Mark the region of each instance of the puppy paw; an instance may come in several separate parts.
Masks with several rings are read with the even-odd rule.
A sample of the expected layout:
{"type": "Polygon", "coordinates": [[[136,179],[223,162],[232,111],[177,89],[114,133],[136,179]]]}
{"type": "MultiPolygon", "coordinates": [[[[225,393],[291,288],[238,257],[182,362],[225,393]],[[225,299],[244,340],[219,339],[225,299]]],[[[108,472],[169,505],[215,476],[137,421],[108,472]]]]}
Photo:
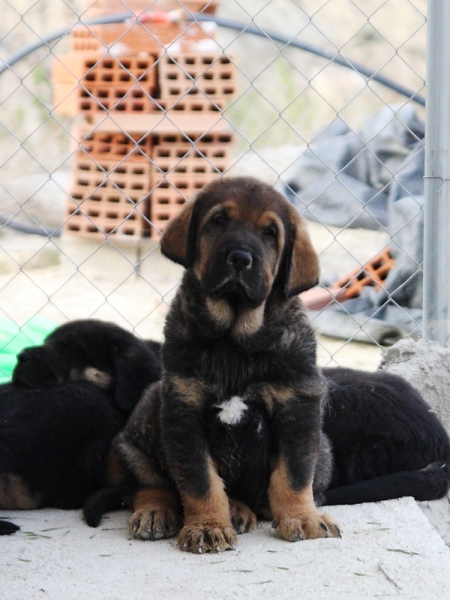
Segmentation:
{"type": "Polygon", "coordinates": [[[181,516],[174,511],[169,509],[148,510],[146,509],[141,509],[134,512],[129,520],[128,528],[130,538],[146,540],[156,540],[175,536],[181,528],[181,516]]]}
{"type": "Polygon", "coordinates": [[[252,531],[255,528],[257,520],[256,516],[250,508],[245,504],[239,501],[230,499],[229,503],[230,509],[230,515],[232,524],[235,529],[236,533],[241,534],[252,531]]]}
{"type": "Polygon", "coordinates": [[[341,531],[338,524],[331,515],[321,513],[317,512],[300,518],[288,519],[281,519],[278,523],[274,523],[275,530],[278,536],[285,540],[294,542],[305,539],[312,539],[332,537],[336,538],[341,537],[341,531]]]}
{"type": "Polygon", "coordinates": [[[185,525],[181,531],[178,538],[178,544],[181,550],[198,554],[209,553],[215,553],[235,549],[237,545],[237,537],[234,529],[230,526],[224,526],[218,523],[194,523],[189,525],[185,525]]]}

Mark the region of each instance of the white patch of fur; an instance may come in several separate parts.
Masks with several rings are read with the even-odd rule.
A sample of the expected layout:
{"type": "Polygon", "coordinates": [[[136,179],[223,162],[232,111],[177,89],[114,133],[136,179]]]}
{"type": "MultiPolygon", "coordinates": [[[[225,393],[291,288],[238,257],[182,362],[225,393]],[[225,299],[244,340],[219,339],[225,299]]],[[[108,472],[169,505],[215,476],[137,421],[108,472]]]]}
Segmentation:
{"type": "Polygon", "coordinates": [[[218,416],[220,420],[224,423],[231,425],[237,424],[241,419],[244,413],[248,408],[243,399],[237,396],[233,396],[230,400],[226,401],[219,405],[220,409],[221,409],[218,416]]]}

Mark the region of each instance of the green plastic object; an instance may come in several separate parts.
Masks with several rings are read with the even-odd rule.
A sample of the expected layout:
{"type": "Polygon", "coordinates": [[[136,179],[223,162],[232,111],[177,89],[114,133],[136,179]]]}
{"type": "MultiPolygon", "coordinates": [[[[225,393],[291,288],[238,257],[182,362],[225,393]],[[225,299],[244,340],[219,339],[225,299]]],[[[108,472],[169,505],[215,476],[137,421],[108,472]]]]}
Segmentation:
{"type": "Polygon", "coordinates": [[[17,359],[17,355],[25,348],[31,346],[41,345],[45,339],[58,325],[58,324],[49,319],[39,316],[35,316],[28,320],[26,324],[19,326],[15,322],[5,318],[0,318],[0,384],[7,383],[11,380],[12,375],[17,359]]]}

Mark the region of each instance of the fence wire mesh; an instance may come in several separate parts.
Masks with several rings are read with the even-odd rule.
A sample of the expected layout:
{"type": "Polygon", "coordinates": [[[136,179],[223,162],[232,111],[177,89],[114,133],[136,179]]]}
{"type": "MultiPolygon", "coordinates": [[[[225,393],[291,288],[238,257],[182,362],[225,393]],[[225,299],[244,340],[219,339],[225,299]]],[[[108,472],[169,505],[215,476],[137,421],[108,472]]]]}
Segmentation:
{"type": "Polygon", "coordinates": [[[144,337],[161,339],[164,317],[182,271],[158,254],[158,233],[187,197],[215,176],[253,175],[278,187],[306,217],[322,265],[322,285],[304,297],[319,334],[320,364],[373,368],[379,363],[380,347],[406,335],[419,335],[422,314],[423,146],[426,0],[239,0],[154,0],[2,0],[0,115],[0,313],[4,320],[3,349],[31,318],[49,319],[48,326],[76,318],[110,319],[144,337]],[[109,15],[120,22],[103,24],[109,15]]]}

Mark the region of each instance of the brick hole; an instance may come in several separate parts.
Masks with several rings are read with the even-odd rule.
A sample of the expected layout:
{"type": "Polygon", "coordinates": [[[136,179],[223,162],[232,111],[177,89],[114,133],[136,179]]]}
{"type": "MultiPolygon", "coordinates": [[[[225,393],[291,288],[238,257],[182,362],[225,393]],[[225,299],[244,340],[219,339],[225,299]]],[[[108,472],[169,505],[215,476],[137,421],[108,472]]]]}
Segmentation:
{"type": "Polygon", "coordinates": [[[133,169],[132,170],[132,174],[137,175],[144,175],[144,170],[140,168],[135,168],[133,169]]]}
{"type": "Polygon", "coordinates": [[[173,105],[173,110],[178,111],[184,111],[185,109],[185,105],[181,103],[176,103],[178,104],[173,105]]]}
{"type": "Polygon", "coordinates": [[[185,57],[184,63],[188,65],[196,64],[195,63],[196,61],[194,57],[185,57]]]}
{"type": "Polygon", "coordinates": [[[109,95],[107,90],[99,90],[98,95],[99,98],[108,98],[109,95]]]}
{"type": "Polygon", "coordinates": [[[106,69],[113,69],[114,67],[114,62],[111,60],[103,60],[101,66],[106,69]]]}
{"type": "Polygon", "coordinates": [[[87,213],[88,216],[93,217],[99,217],[100,214],[99,211],[93,210],[89,210],[87,213]]]}
{"type": "Polygon", "coordinates": [[[231,141],[231,136],[223,135],[221,136],[219,136],[219,142],[224,143],[230,143],[231,141]]]}
{"type": "Polygon", "coordinates": [[[215,60],[211,57],[205,57],[202,59],[202,63],[204,64],[211,65],[214,61],[215,60]]]}
{"type": "Polygon", "coordinates": [[[223,64],[231,64],[231,60],[227,57],[226,56],[222,56],[220,59],[220,63],[223,64]]]}
{"type": "Polygon", "coordinates": [[[144,107],[142,103],[132,103],[131,107],[132,109],[132,111],[138,112],[142,112],[144,111],[144,107]]]}
{"type": "Polygon", "coordinates": [[[197,95],[199,92],[198,88],[193,87],[188,90],[188,95],[197,95]]]}
{"type": "Polygon", "coordinates": [[[212,80],[214,75],[212,74],[214,73],[206,72],[204,73],[203,74],[203,78],[206,80],[212,80]]]}
{"type": "Polygon", "coordinates": [[[108,73],[104,73],[106,74],[102,74],[101,81],[106,82],[111,82],[113,81],[113,77],[112,74],[108,73]]]}
{"type": "Polygon", "coordinates": [[[176,168],[175,166],[174,172],[179,173],[187,173],[187,168],[183,166],[177,166],[176,168]]]}
{"type": "Polygon", "coordinates": [[[110,203],[120,203],[121,199],[120,197],[112,196],[111,196],[106,200],[110,203]]]}
{"type": "Polygon", "coordinates": [[[206,168],[204,167],[195,167],[193,170],[194,173],[206,173],[206,168]]]}
{"type": "Polygon", "coordinates": [[[230,95],[234,94],[234,88],[224,88],[223,93],[226,95],[230,95]]]}
{"type": "Polygon", "coordinates": [[[220,79],[224,80],[228,80],[232,78],[231,75],[231,73],[225,72],[220,74],[220,79]]]}
{"type": "Polygon", "coordinates": [[[114,212],[107,212],[106,216],[108,217],[106,218],[110,218],[117,219],[119,217],[118,213],[114,212]]]}

